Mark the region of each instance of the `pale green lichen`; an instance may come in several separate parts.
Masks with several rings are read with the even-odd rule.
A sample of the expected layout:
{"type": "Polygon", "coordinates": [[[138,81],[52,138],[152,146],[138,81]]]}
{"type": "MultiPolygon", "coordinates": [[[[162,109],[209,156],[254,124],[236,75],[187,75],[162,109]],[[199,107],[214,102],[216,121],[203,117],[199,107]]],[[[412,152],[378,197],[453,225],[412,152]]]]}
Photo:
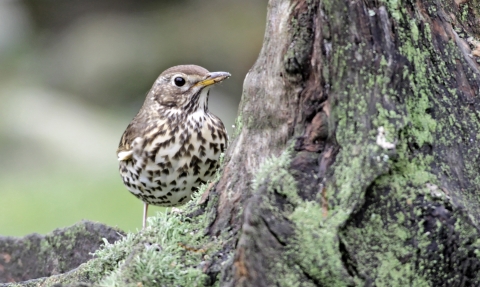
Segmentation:
{"type": "Polygon", "coordinates": [[[198,266],[214,249],[215,243],[204,239],[204,234],[191,225],[190,219],[176,213],[159,213],[156,217],[149,217],[149,227],[138,234],[127,236],[124,240],[111,244],[106,243],[104,248],[96,252],[96,257],[110,262],[109,265],[115,267],[108,276],[100,281],[99,286],[116,286],[126,284],[138,286],[139,281],[144,286],[174,285],[187,286],[201,286],[207,277],[198,266]],[[127,260],[129,265],[124,266],[127,260]],[[122,259],[118,257],[123,253],[122,259]]]}
{"type": "Polygon", "coordinates": [[[296,263],[301,267],[301,269],[315,280],[321,282],[326,286],[345,286],[350,285],[351,279],[345,269],[339,248],[339,240],[337,231],[341,220],[337,220],[343,217],[343,211],[336,212],[337,216],[329,218],[322,222],[321,218],[325,218],[325,211],[318,202],[308,201],[299,205],[289,217],[296,227],[296,238],[293,242],[292,248],[286,252],[287,256],[291,258],[295,258],[296,263]]]}
{"type": "MultiPolygon", "coordinates": [[[[261,165],[252,184],[253,191],[262,190],[262,186],[266,186],[267,194],[285,196],[290,204],[285,206],[284,210],[280,211],[270,203],[265,206],[272,210],[276,216],[286,216],[295,226],[295,238],[289,240],[291,246],[283,255],[283,259],[279,261],[275,260],[273,267],[275,271],[271,280],[282,286],[312,286],[313,282],[298,282],[299,273],[307,273],[313,280],[322,282],[330,286],[346,286],[350,281],[343,271],[341,256],[338,246],[338,240],[336,231],[339,223],[333,218],[324,222],[320,219],[324,216],[324,209],[315,201],[305,201],[299,196],[297,183],[289,170],[291,159],[294,153],[291,145],[279,158],[269,158],[261,165]],[[321,237],[322,243],[318,241],[321,237]],[[281,264],[278,262],[287,262],[281,264]]],[[[335,214],[341,214],[340,210],[335,214]]]]}
{"type": "Polygon", "coordinates": [[[277,192],[286,196],[295,204],[301,203],[301,200],[297,193],[296,181],[288,170],[290,164],[292,151],[293,149],[291,145],[286,151],[282,153],[280,157],[273,157],[265,159],[265,160],[256,173],[255,177],[252,181],[252,190],[258,190],[261,184],[264,184],[267,179],[269,183],[267,189],[268,192],[277,192]]]}
{"type": "Polygon", "coordinates": [[[205,220],[206,214],[201,215],[193,219],[186,217],[183,213],[172,212],[168,213],[159,213],[155,216],[148,218],[148,227],[139,233],[129,233],[123,239],[112,244],[105,242],[105,246],[95,253],[95,259],[86,264],[87,274],[101,286],[151,286],[169,286],[173,285],[186,286],[203,286],[208,278],[201,268],[202,264],[207,264],[209,259],[219,248],[220,244],[217,240],[206,237],[203,231],[206,224],[205,220]]]}
{"type": "MultiPolygon", "coordinates": [[[[412,205],[421,195],[430,200],[449,203],[449,197],[432,198],[426,184],[438,184],[437,177],[430,168],[437,155],[431,155],[420,152],[412,154],[410,145],[414,144],[418,150],[433,143],[437,132],[445,127],[442,117],[435,121],[428,111],[432,107],[438,92],[435,83],[450,81],[446,61],[451,61],[456,57],[454,46],[446,59],[439,58],[432,42],[431,31],[427,24],[420,30],[417,22],[410,19],[402,0],[383,1],[396,22],[408,24],[403,26],[397,26],[400,46],[399,51],[414,67],[404,67],[402,76],[410,85],[409,89],[395,90],[388,88],[390,82],[388,75],[362,68],[352,82],[334,81],[331,85],[332,95],[337,92],[338,100],[332,99],[332,115],[328,123],[336,123],[336,138],[342,148],[336,158],[334,169],[334,181],[326,187],[330,205],[327,216],[324,209],[318,202],[303,201],[298,195],[293,178],[288,169],[288,153],[284,153],[280,158],[267,160],[258,175],[253,189],[260,188],[261,184],[267,184],[267,189],[286,196],[292,207],[286,216],[295,224],[296,235],[287,254],[295,259],[290,271],[299,268],[316,280],[330,286],[344,286],[351,283],[348,274],[343,273],[344,268],[339,249],[339,231],[347,246],[355,247],[358,269],[361,274],[368,273],[377,285],[401,286],[410,285],[429,286],[428,272],[422,277],[420,270],[432,268],[423,263],[416,270],[409,259],[418,252],[418,248],[425,249],[431,238],[423,237],[423,226],[416,231],[407,225],[411,214],[395,211],[398,204],[411,211],[416,217],[422,217],[423,210],[412,205]],[[387,187],[391,192],[383,198],[385,205],[376,211],[393,212],[392,217],[382,216],[371,211],[365,211],[370,217],[361,228],[350,227],[345,230],[340,230],[364,202],[365,191],[370,185],[373,193],[387,187]],[[371,118],[369,95],[373,92],[395,101],[398,96],[405,100],[404,104],[397,103],[394,109],[384,107],[382,102],[374,103],[377,114],[369,131],[359,130],[358,125],[365,126],[371,118]],[[374,143],[378,127],[384,127],[388,141],[396,143],[395,156],[391,159],[392,152],[383,150],[374,143]],[[433,72],[427,64],[433,56],[437,66],[433,72]],[[417,241],[417,248],[407,244],[414,236],[417,241]]],[[[337,45],[332,55],[332,65],[335,69],[335,77],[342,79],[351,68],[346,64],[356,60],[351,56],[353,48],[360,55],[364,47],[360,45],[353,47],[350,42],[343,45],[337,45]]],[[[334,4],[327,0],[323,7],[328,15],[334,4]]],[[[294,280],[296,274],[287,272],[282,278],[286,280],[294,280]]],[[[382,57],[380,64],[386,71],[389,67],[386,59],[382,57]]],[[[358,276],[352,279],[358,285],[366,284],[358,276]]],[[[438,105],[441,112],[446,112],[444,105],[438,105]]],[[[460,230],[472,230],[466,224],[460,230]]],[[[286,269],[284,265],[275,267],[281,271],[286,269]]],[[[429,7],[431,13],[436,13],[435,7],[429,7]]],[[[324,70],[324,75],[328,76],[333,72],[324,70]]],[[[452,97],[456,97],[456,91],[450,91],[452,97]]],[[[437,221],[438,229],[443,225],[437,221]]]]}
{"type": "Polygon", "coordinates": [[[461,15],[461,19],[462,21],[466,21],[467,19],[468,11],[469,7],[468,3],[463,5],[461,6],[463,6],[461,10],[462,10],[461,15]]]}

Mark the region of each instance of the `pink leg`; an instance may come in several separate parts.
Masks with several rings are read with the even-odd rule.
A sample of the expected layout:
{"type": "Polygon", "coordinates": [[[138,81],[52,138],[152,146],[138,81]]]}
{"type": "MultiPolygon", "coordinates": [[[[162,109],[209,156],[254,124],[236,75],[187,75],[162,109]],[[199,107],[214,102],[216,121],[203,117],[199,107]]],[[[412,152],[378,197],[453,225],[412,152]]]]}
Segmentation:
{"type": "Polygon", "coordinates": [[[143,229],[147,228],[146,227],[146,220],[148,212],[148,204],[146,203],[144,203],[143,219],[143,229]]]}

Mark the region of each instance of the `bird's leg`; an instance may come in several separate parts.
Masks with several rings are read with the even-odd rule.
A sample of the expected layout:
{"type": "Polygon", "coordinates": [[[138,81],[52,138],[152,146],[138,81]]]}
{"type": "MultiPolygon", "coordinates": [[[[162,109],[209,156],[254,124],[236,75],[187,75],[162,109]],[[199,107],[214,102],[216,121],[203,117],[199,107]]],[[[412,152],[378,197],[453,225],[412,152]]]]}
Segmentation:
{"type": "Polygon", "coordinates": [[[148,210],[148,204],[146,203],[144,203],[143,221],[143,229],[147,228],[146,227],[146,221],[148,210]]]}

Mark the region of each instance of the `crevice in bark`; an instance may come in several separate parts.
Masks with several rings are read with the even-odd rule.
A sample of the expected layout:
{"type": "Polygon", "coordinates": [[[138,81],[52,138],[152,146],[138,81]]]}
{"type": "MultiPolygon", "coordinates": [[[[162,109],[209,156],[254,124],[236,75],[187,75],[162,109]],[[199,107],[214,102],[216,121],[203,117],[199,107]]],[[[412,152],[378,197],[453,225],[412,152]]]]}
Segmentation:
{"type": "Polygon", "coordinates": [[[356,267],[356,264],[350,254],[342,240],[340,238],[339,243],[339,250],[341,255],[341,259],[349,275],[353,278],[357,276],[360,276],[356,267]]]}
{"type": "Polygon", "coordinates": [[[281,239],[277,234],[271,227],[270,224],[272,223],[271,221],[269,225],[269,221],[267,221],[267,220],[263,214],[261,217],[265,225],[270,233],[276,240],[280,245],[285,246],[287,245],[287,242],[281,239]]]}

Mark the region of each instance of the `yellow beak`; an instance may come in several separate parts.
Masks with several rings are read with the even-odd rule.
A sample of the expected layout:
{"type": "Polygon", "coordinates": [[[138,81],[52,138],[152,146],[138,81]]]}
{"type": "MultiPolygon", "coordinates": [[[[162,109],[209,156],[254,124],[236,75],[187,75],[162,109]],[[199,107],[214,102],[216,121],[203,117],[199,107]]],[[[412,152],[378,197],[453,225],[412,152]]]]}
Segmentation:
{"type": "Polygon", "coordinates": [[[198,82],[196,85],[199,86],[204,86],[204,87],[212,85],[220,82],[230,77],[231,75],[230,73],[226,72],[209,72],[206,79],[198,82]]]}

